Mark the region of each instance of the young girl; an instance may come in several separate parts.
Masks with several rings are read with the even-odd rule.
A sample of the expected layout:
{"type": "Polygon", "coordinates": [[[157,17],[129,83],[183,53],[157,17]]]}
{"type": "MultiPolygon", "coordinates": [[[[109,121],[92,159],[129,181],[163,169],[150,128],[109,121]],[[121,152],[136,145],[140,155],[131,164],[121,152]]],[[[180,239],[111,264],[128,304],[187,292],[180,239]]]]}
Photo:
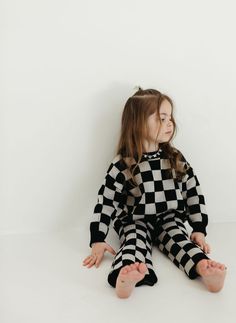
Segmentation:
{"type": "Polygon", "coordinates": [[[205,207],[205,202],[198,179],[194,171],[181,152],[172,145],[171,141],[176,131],[176,125],[173,114],[173,103],[171,98],[153,89],[144,90],[140,88],[135,94],[128,99],[123,110],[121,132],[116,155],[109,167],[103,183],[98,193],[98,200],[94,210],[93,220],[90,225],[91,241],[90,239],[91,255],[84,259],[83,265],[88,267],[99,266],[106,250],[115,255],[108,278],[109,284],[115,288],[117,296],[121,298],[128,298],[135,286],[146,285],[154,285],[157,281],[152,262],[152,245],[156,245],[179,268],[184,271],[191,280],[199,276],[207,289],[212,292],[217,292],[222,289],[226,272],[226,266],[212,260],[206,255],[211,251],[205,240],[208,218],[205,207]],[[120,248],[116,253],[112,247],[105,242],[111,220],[120,240],[120,248]],[[184,223],[187,220],[193,230],[189,238],[184,223]]]}

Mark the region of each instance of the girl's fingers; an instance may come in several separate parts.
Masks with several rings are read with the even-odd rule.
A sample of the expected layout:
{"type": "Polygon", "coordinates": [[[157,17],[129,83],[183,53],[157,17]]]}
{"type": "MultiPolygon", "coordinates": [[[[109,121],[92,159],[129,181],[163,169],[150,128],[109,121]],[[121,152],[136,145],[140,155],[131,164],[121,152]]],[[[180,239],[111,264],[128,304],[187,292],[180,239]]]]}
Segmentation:
{"type": "Polygon", "coordinates": [[[210,253],[210,247],[207,243],[200,241],[196,242],[195,243],[206,253],[210,253]]]}
{"type": "Polygon", "coordinates": [[[104,250],[104,245],[103,243],[103,247],[99,246],[93,245],[92,252],[93,254],[87,257],[83,260],[83,265],[88,267],[89,268],[93,266],[94,264],[97,268],[99,266],[101,262],[104,255],[104,253],[106,250],[110,252],[111,254],[116,255],[116,253],[114,249],[110,246],[107,243],[105,248],[104,250]]]}
{"type": "Polygon", "coordinates": [[[90,268],[94,265],[96,261],[96,257],[95,257],[91,259],[87,266],[89,268],[90,268]]]}
{"type": "Polygon", "coordinates": [[[83,261],[83,263],[88,262],[91,258],[91,256],[86,257],[83,261]]]}
{"type": "Polygon", "coordinates": [[[190,238],[192,242],[196,243],[194,236],[190,235],[192,236],[190,238]]]}
{"type": "Polygon", "coordinates": [[[85,259],[83,262],[83,265],[87,265],[88,264],[90,260],[89,259],[85,259]]]}
{"type": "Polygon", "coordinates": [[[83,262],[83,265],[88,267],[88,268],[92,267],[95,263],[97,258],[97,256],[93,255],[91,255],[86,258],[85,259],[83,262]]]}
{"type": "Polygon", "coordinates": [[[202,241],[196,240],[195,239],[194,243],[201,248],[203,247],[203,245],[202,241]]]}
{"type": "Polygon", "coordinates": [[[82,264],[85,266],[90,265],[90,264],[95,262],[93,261],[95,260],[90,259],[92,260],[88,260],[82,264]]]}
{"type": "Polygon", "coordinates": [[[96,254],[98,255],[93,255],[89,256],[84,260],[83,265],[89,267],[87,268],[91,268],[94,264],[97,268],[99,266],[103,257],[103,254],[96,254]]]}
{"type": "Polygon", "coordinates": [[[92,258],[93,260],[93,256],[91,255],[87,257],[86,257],[83,262],[83,263],[87,263],[91,261],[92,258]]]}
{"type": "Polygon", "coordinates": [[[87,268],[91,268],[94,264],[95,263],[89,263],[87,266],[87,268]]]}
{"type": "Polygon", "coordinates": [[[204,245],[203,244],[199,244],[200,247],[203,251],[204,249],[204,245]]]}
{"type": "Polygon", "coordinates": [[[99,256],[98,256],[95,263],[96,268],[99,266],[103,257],[103,255],[99,256]]]}
{"type": "Polygon", "coordinates": [[[194,242],[205,252],[207,252],[208,248],[207,245],[208,247],[207,243],[203,242],[205,241],[199,240],[195,240],[194,242]]]}
{"type": "Polygon", "coordinates": [[[210,253],[210,247],[207,243],[206,246],[206,253],[210,253]]]}

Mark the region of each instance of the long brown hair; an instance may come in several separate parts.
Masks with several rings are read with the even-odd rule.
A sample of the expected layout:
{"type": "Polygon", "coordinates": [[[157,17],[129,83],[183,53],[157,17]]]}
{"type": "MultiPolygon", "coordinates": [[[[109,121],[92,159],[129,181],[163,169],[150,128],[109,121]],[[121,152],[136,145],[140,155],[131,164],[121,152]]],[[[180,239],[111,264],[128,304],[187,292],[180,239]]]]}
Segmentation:
{"type": "MultiPolygon", "coordinates": [[[[117,147],[116,153],[122,156],[122,161],[127,167],[131,175],[131,178],[134,184],[131,181],[131,185],[137,185],[134,176],[135,169],[141,161],[144,151],[143,142],[144,138],[148,140],[147,118],[156,111],[160,121],[160,106],[163,101],[166,100],[171,104],[172,111],[173,132],[169,142],[159,143],[159,148],[161,148],[170,162],[171,168],[175,169],[176,179],[179,180],[186,174],[186,168],[185,170],[180,162],[182,159],[182,155],[170,142],[176,133],[177,132],[175,119],[173,113],[174,105],[172,100],[169,96],[154,89],[149,89],[143,90],[140,86],[137,92],[135,92],[133,96],[129,97],[124,107],[122,115],[120,136],[117,147]],[[133,161],[135,160],[135,167],[133,161]]],[[[169,175],[171,178],[172,172],[170,168],[169,175]]],[[[159,131],[157,135],[159,135],[159,131]]]]}

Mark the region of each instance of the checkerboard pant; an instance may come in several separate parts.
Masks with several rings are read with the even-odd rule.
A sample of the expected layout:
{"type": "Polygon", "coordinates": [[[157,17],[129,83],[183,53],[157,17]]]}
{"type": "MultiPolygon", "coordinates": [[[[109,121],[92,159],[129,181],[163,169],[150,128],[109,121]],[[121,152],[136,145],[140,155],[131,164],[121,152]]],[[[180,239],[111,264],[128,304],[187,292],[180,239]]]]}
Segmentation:
{"type": "Polygon", "coordinates": [[[110,272],[108,276],[108,281],[111,286],[115,287],[117,277],[121,268],[127,265],[137,262],[144,262],[147,266],[148,272],[143,279],[136,284],[136,286],[145,285],[154,285],[158,280],[153,268],[152,259],[152,245],[157,245],[160,250],[169,257],[172,262],[179,268],[185,272],[190,279],[195,279],[198,275],[195,269],[196,264],[203,259],[209,259],[207,256],[197,245],[190,241],[187,231],[181,219],[173,214],[168,214],[162,218],[158,218],[155,221],[137,220],[132,223],[123,224],[123,225],[120,229],[119,234],[121,245],[113,261],[110,272]]]}

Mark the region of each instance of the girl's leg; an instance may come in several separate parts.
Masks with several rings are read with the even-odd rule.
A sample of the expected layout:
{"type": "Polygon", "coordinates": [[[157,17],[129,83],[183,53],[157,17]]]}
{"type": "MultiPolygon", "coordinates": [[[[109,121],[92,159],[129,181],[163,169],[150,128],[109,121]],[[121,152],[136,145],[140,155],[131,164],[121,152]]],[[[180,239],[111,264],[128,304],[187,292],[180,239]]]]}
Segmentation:
{"type": "Polygon", "coordinates": [[[195,279],[199,274],[196,270],[196,266],[198,262],[204,259],[210,259],[203,251],[203,250],[191,241],[188,235],[188,233],[181,219],[175,216],[175,213],[171,213],[166,216],[160,221],[158,222],[157,233],[157,237],[156,241],[157,245],[162,252],[167,255],[176,266],[185,272],[190,279],[195,279]]]}
{"type": "Polygon", "coordinates": [[[187,231],[181,219],[172,215],[165,216],[159,225],[157,239],[157,244],[160,250],[162,250],[174,263],[177,266],[187,274],[190,279],[193,279],[200,275],[209,292],[210,291],[217,292],[223,287],[225,275],[225,266],[212,260],[196,245],[189,239],[187,231]]]}
{"type": "Polygon", "coordinates": [[[136,222],[124,224],[120,229],[119,234],[121,245],[113,261],[110,272],[108,276],[108,281],[111,286],[116,287],[117,278],[122,268],[124,268],[121,273],[129,272],[131,268],[132,269],[143,273],[144,269],[144,266],[139,267],[141,266],[137,263],[141,263],[145,264],[146,272],[145,276],[139,281],[134,286],[147,285],[153,286],[157,282],[157,278],[153,268],[151,253],[152,243],[151,235],[150,231],[155,228],[150,224],[140,220],[137,220],[136,222]],[[130,266],[131,264],[135,264],[134,266],[130,266]]]}

